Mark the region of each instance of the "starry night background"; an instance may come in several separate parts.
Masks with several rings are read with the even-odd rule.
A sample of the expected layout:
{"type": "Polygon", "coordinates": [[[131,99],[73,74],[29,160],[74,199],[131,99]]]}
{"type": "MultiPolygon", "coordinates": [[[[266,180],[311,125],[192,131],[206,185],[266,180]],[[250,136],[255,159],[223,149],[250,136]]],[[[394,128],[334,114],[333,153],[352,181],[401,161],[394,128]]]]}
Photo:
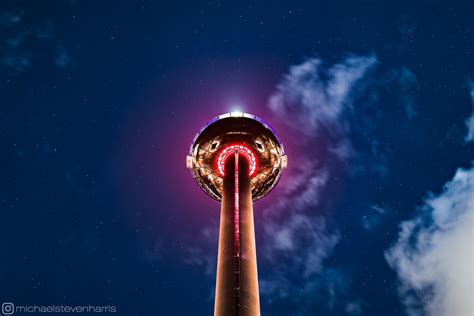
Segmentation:
{"type": "Polygon", "coordinates": [[[1,147],[0,234],[0,301],[18,304],[115,305],[119,315],[212,315],[219,205],[202,193],[185,167],[185,157],[194,134],[212,117],[238,109],[264,118],[279,133],[290,163],[276,189],[267,198],[255,204],[255,214],[262,315],[472,315],[474,298],[473,255],[474,179],[473,158],[474,122],[473,109],[474,87],[474,5],[472,1],[265,1],[255,2],[207,1],[2,1],[0,5],[0,136],[1,147]]]}

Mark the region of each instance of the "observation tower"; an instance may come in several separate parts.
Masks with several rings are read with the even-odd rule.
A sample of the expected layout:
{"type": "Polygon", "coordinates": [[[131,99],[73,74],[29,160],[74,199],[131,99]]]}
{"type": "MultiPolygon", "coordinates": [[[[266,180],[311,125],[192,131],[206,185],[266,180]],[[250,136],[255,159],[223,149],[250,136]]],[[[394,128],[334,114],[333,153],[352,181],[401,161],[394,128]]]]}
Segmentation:
{"type": "Polygon", "coordinates": [[[214,316],[260,316],[260,311],[253,209],[253,203],[268,194],[277,183],[288,162],[282,144],[271,127],[259,118],[250,114],[239,112],[232,112],[214,118],[196,134],[186,159],[186,166],[191,169],[192,175],[202,190],[208,195],[221,203],[217,271],[214,316]]]}

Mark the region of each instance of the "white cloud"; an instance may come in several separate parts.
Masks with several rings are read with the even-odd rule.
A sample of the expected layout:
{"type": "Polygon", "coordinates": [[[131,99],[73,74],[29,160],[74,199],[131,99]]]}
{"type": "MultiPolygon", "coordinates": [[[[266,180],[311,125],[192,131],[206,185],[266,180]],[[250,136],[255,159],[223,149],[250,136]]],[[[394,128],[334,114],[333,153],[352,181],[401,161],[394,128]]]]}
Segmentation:
{"type": "Polygon", "coordinates": [[[340,119],[346,108],[351,106],[351,93],[357,81],[364,77],[367,71],[376,64],[376,57],[352,56],[328,69],[323,66],[323,62],[316,58],[309,59],[301,64],[290,67],[289,72],[277,87],[277,91],[270,98],[269,106],[277,115],[284,122],[306,134],[313,135],[316,130],[322,127],[340,130],[345,128],[340,119]]]}
{"type": "MultiPolygon", "coordinates": [[[[309,59],[301,64],[290,67],[289,72],[277,87],[276,92],[269,98],[269,106],[272,111],[281,121],[299,134],[303,132],[306,136],[298,139],[305,139],[301,153],[309,152],[314,153],[314,142],[320,129],[327,129],[331,140],[326,145],[318,144],[321,152],[325,151],[334,158],[343,161],[348,159],[355,153],[353,147],[347,135],[349,124],[344,115],[352,106],[353,101],[352,94],[356,85],[377,62],[375,56],[350,56],[341,62],[330,67],[324,67],[322,60],[314,58],[309,59]]],[[[302,154],[297,157],[290,157],[289,172],[290,176],[283,184],[285,193],[272,208],[272,211],[286,209],[290,204],[293,212],[318,204],[320,191],[326,186],[330,172],[327,162],[322,162],[316,157],[312,157],[302,154]]]]}
{"type": "Polygon", "coordinates": [[[468,170],[458,169],[453,179],[445,185],[442,193],[438,196],[432,195],[426,199],[425,204],[418,215],[414,219],[403,222],[397,243],[385,253],[386,258],[390,266],[397,272],[400,283],[400,295],[409,315],[455,316],[471,316],[474,312],[474,267],[473,263],[474,249],[473,231],[474,227],[474,167],[468,170]]]}
{"type": "MultiPolygon", "coordinates": [[[[273,222],[265,226],[265,233],[269,236],[273,236],[273,243],[266,248],[266,256],[273,261],[278,261],[281,259],[290,259],[294,264],[297,260],[303,277],[309,277],[314,274],[321,272],[324,260],[332,251],[339,239],[338,233],[328,233],[323,219],[319,217],[313,219],[308,216],[296,213],[289,218],[289,220],[279,225],[273,222]],[[296,251],[300,254],[296,259],[294,256],[296,251]],[[300,253],[305,247],[308,251],[300,253]]],[[[297,267],[293,264],[293,268],[297,267]]]]}
{"type": "Polygon", "coordinates": [[[314,304],[316,300],[314,296],[319,294],[327,308],[332,308],[337,300],[337,296],[345,285],[344,276],[336,269],[325,267],[325,261],[332,253],[340,238],[337,230],[330,228],[322,215],[317,213],[321,206],[321,197],[334,173],[331,164],[335,161],[345,162],[354,155],[355,151],[348,136],[350,125],[347,117],[353,106],[353,95],[368,72],[377,62],[375,56],[351,56],[338,63],[328,67],[319,59],[311,58],[299,65],[291,67],[269,100],[269,106],[273,113],[296,134],[301,136],[297,141],[299,155],[291,156],[288,170],[285,170],[285,180],[278,185],[282,192],[270,208],[263,211],[264,235],[263,255],[269,265],[267,269],[268,275],[261,275],[260,289],[264,299],[270,301],[287,298],[308,304],[314,304]],[[327,159],[313,156],[316,146],[327,159]],[[317,141],[323,133],[330,140],[323,142],[317,141]]]}
{"type": "Polygon", "coordinates": [[[467,142],[474,141],[474,82],[469,82],[469,84],[471,100],[473,107],[473,112],[471,116],[467,119],[466,118],[465,124],[468,131],[465,137],[465,141],[467,142]]]}

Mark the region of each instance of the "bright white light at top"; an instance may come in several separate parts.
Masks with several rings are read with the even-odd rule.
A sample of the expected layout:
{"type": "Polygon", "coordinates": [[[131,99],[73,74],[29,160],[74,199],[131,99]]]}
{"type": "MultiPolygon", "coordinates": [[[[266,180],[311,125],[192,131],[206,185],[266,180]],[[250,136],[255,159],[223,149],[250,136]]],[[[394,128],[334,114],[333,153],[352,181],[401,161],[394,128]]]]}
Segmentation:
{"type": "Polygon", "coordinates": [[[240,111],[233,111],[229,114],[231,114],[231,117],[242,117],[244,114],[244,112],[240,111]]]}

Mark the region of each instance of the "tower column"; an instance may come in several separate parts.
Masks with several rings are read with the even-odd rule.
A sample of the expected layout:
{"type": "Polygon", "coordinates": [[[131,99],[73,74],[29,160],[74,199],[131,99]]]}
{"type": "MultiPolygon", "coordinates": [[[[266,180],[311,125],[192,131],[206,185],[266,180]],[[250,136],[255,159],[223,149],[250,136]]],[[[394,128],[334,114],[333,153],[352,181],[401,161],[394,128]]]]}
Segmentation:
{"type": "Polygon", "coordinates": [[[247,160],[237,153],[229,157],[225,164],[225,171],[221,210],[218,257],[216,287],[216,294],[214,316],[260,316],[257,267],[252,198],[249,175],[249,166],[247,160]]]}

